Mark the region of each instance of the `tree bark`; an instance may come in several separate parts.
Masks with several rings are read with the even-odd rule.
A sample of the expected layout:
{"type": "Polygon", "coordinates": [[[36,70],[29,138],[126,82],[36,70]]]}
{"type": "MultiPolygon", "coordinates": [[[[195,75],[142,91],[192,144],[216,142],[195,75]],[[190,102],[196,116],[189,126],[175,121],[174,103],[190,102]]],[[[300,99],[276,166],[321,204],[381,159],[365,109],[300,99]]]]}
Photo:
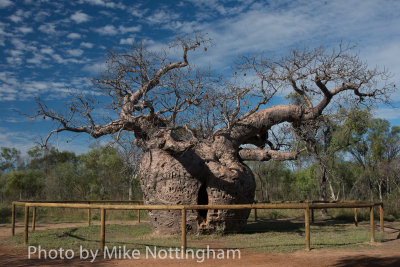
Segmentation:
{"type": "MultiPolygon", "coordinates": [[[[141,185],[145,204],[244,204],[253,203],[255,191],[255,181],[251,170],[236,157],[232,155],[223,155],[218,159],[211,157],[214,152],[213,147],[219,146],[214,143],[210,147],[201,144],[197,149],[191,149],[183,153],[172,155],[160,149],[153,149],[145,153],[142,159],[140,169],[141,185]]],[[[187,223],[186,227],[189,232],[212,232],[218,229],[227,232],[237,232],[242,231],[246,224],[250,210],[222,210],[192,211],[188,210],[187,215],[187,223]]],[[[151,222],[155,231],[161,233],[180,233],[180,225],[176,223],[180,217],[180,211],[150,211],[149,214],[151,222]]],[[[229,149],[221,153],[229,154],[229,149]]]]}

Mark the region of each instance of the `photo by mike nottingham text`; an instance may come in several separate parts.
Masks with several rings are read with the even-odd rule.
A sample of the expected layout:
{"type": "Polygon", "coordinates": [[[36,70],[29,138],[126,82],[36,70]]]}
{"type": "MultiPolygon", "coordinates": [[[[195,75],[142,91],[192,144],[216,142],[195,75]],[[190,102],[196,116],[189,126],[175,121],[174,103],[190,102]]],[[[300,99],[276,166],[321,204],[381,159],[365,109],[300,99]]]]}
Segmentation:
{"type": "MultiPolygon", "coordinates": [[[[208,244],[206,249],[186,249],[186,254],[182,248],[164,248],[160,249],[156,246],[151,246],[153,247],[146,246],[144,256],[139,249],[127,249],[125,245],[123,246],[104,247],[104,252],[102,256],[105,259],[129,260],[130,259],[158,259],[162,260],[167,259],[172,259],[183,260],[194,259],[200,263],[207,259],[236,259],[240,260],[241,256],[240,249],[211,249],[208,244]]],[[[28,246],[28,258],[49,259],[49,260],[62,259],[72,259],[75,257],[75,253],[73,249],[65,249],[61,248],[57,249],[42,249],[40,245],[38,246],[28,246]]],[[[93,262],[99,257],[101,257],[100,249],[87,249],[80,246],[77,256],[82,260],[86,260],[93,262]]]]}

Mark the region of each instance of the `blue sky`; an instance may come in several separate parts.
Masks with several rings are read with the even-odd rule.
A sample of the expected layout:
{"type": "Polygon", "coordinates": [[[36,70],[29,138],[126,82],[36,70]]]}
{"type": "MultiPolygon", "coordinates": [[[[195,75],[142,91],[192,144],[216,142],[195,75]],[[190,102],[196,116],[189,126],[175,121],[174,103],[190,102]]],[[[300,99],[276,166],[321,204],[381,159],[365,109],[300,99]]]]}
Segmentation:
{"type": "MultiPolygon", "coordinates": [[[[400,0],[343,0],[319,1],[313,0],[283,1],[230,0],[134,1],[79,0],[71,1],[31,0],[0,0],[0,146],[15,147],[23,151],[32,148],[37,141],[51,130],[52,125],[47,122],[31,120],[18,114],[15,110],[31,114],[35,108],[34,98],[38,96],[56,106],[68,101],[68,90],[89,90],[88,79],[95,76],[103,68],[106,49],[125,47],[135,41],[144,40],[155,49],[162,47],[164,43],[173,40],[176,35],[198,31],[207,33],[215,43],[207,52],[193,58],[196,64],[210,64],[221,72],[228,70],[238,56],[259,52],[277,55],[286,53],[290,48],[307,46],[316,47],[322,45],[329,47],[337,46],[340,41],[355,43],[360,54],[371,66],[387,67],[394,75],[393,80],[398,88],[400,84],[400,0]]],[[[61,134],[50,141],[61,149],[71,150],[79,153],[86,151],[91,138],[85,135],[61,134]]],[[[393,125],[400,125],[400,93],[396,92],[392,97],[395,107],[381,106],[375,111],[376,116],[390,120],[393,125]]]]}

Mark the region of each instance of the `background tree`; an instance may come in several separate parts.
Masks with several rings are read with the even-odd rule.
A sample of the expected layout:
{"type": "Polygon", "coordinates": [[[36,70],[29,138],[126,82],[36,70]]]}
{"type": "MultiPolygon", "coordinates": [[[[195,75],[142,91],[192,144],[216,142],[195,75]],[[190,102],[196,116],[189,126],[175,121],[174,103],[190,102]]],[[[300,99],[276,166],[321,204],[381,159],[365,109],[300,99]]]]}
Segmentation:
{"type": "Polygon", "coordinates": [[[286,166],[285,162],[279,161],[273,161],[263,162],[258,161],[246,162],[253,172],[256,180],[256,198],[257,202],[267,202],[281,200],[294,200],[299,199],[297,187],[295,185],[295,178],[291,170],[286,166]]]}
{"type": "Polygon", "coordinates": [[[1,147],[0,154],[0,202],[3,202],[7,189],[6,185],[7,183],[7,177],[6,173],[17,169],[21,163],[20,151],[14,148],[1,147]]]}
{"type": "Polygon", "coordinates": [[[0,172],[5,172],[17,169],[22,163],[21,156],[21,152],[14,148],[2,147],[1,146],[0,157],[0,172]]]}
{"type": "Polygon", "coordinates": [[[396,186],[396,176],[394,170],[398,169],[398,159],[400,155],[400,127],[396,126],[390,127],[388,120],[376,119],[370,119],[367,126],[366,130],[355,137],[361,139],[361,141],[352,146],[349,150],[359,166],[358,170],[360,174],[358,182],[366,187],[364,193],[361,186],[357,187],[365,196],[369,196],[369,200],[373,200],[376,192],[380,201],[382,201],[384,192],[391,192],[396,186]]]}
{"type": "Polygon", "coordinates": [[[44,186],[43,176],[42,178],[41,172],[33,170],[13,170],[5,175],[6,182],[5,187],[6,194],[12,197],[17,196],[17,199],[22,200],[29,200],[33,199],[39,195],[44,186]]]}
{"type": "MultiPolygon", "coordinates": [[[[319,199],[325,201],[329,199],[334,200],[338,200],[341,192],[345,193],[341,184],[345,183],[344,175],[341,171],[343,167],[343,158],[347,149],[351,146],[355,146],[361,139],[356,137],[366,131],[366,126],[370,118],[370,113],[366,110],[362,110],[358,107],[354,105],[349,108],[341,107],[336,113],[324,114],[315,120],[302,124],[299,128],[295,129],[296,136],[307,148],[307,153],[313,157],[317,168],[318,179],[319,199]]],[[[324,216],[327,210],[321,210],[324,216]]]]}
{"type": "Polygon", "coordinates": [[[126,180],[125,182],[128,187],[128,199],[131,200],[138,199],[142,199],[142,193],[140,188],[139,167],[141,159],[143,155],[142,151],[135,145],[132,135],[122,133],[119,137],[115,139],[115,143],[119,149],[121,157],[124,162],[125,169],[121,171],[125,174],[126,180]]]}
{"type": "Polygon", "coordinates": [[[88,199],[123,199],[124,194],[126,196],[128,192],[126,183],[124,186],[125,177],[124,170],[125,169],[123,160],[120,155],[117,149],[108,146],[102,147],[94,148],[87,153],[81,156],[82,165],[81,168],[82,176],[88,181],[89,191],[88,199]]]}
{"type": "MultiPolygon", "coordinates": [[[[223,81],[208,70],[202,71],[189,64],[188,54],[209,44],[209,40],[198,34],[195,38],[179,38],[172,46],[182,48],[182,58],[176,59],[166,51],[156,52],[149,50],[141,43],[134,45],[130,51],[110,52],[107,61],[107,70],[93,82],[103,95],[98,100],[108,100],[109,105],[99,104],[102,108],[107,107],[116,113],[107,120],[95,116],[93,111],[98,105],[94,95],[79,96],[61,113],[48,107],[39,100],[36,116],[52,119],[58,124],[46,139],[46,143],[53,133],[67,131],[87,133],[96,138],[110,134],[118,134],[122,131],[133,132],[137,146],[144,151],[140,167],[141,186],[146,204],[225,204],[252,203],[254,199],[255,181],[251,170],[243,161],[266,161],[274,158],[283,160],[296,158],[298,151],[292,150],[280,151],[281,147],[271,139],[272,126],[288,123],[298,130],[302,125],[319,117],[327,106],[337,100],[377,101],[386,100],[392,88],[387,82],[387,73],[370,68],[355,55],[351,53],[351,48],[342,46],[338,50],[327,51],[322,48],[291,51],[288,56],[281,58],[270,58],[263,56],[243,57],[233,78],[223,81]],[[291,90],[304,99],[304,105],[293,104],[269,106],[269,102],[276,94],[291,90]]],[[[225,211],[210,211],[206,214],[195,212],[188,212],[188,229],[194,231],[204,228],[208,231],[221,227],[226,231],[242,231],[250,211],[225,211]]],[[[180,231],[178,222],[180,217],[179,212],[151,211],[150,218],[156,231],[172,233],[180,231]]]]}

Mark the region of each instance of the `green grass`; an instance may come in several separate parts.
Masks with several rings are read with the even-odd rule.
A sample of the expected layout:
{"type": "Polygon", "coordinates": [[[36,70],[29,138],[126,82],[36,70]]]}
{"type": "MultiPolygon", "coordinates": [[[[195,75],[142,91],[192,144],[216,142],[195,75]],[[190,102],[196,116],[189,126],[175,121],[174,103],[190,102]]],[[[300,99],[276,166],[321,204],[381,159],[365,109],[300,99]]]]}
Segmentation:
{"type": "MultiPolygon", "coordinates": [[[[208,245],[212,248],[235,248],[272,253],[286,253],[305,248],[304,223],[301,221],[280,219],[276,220],[267,220],[263,219],[256,222],[249,222],[244,233],[234,234],[188,235],[188,248],[204,248],[208,245]]],[[[368,224],[364,224],[357,227],[349,223],[343,223],[331,220],[321,221],[311,225],[311,245],[312,249],[331,248],[345,249],[365,246],[369,246],[370,234],[368,224]]],[[[180,247],[181,243],[180,235],[173,236],[165,235],[153,235],[149,222],[144,222],[134,225],[106,225],[106,243],[107,247],[124,246],[128,249],[137,249],[144,251],[146,246],[151,247],[156,246],[161,248],[180,247]]],[[[37,231],[29,234],[29,246],[40,246],[45,249],[71,249],[78,251],[81,246],[87,249],[98,249],[100,241],[100,226],[91,226],[89,227],[80,227],[42,231],[37,231]]],[[[15,237],[4,240],[9,245],[14,245],[18,247],[25,247],[23,243],[23,234],[19,233],[15,237]]],[[[381,242],[384,236],[381,232],[375,231],[376,242],[381,242]]],[[[400,226],[398,222],[396,227],[400,226]]]]}
{"type": "MultiPolygon", "coordinates": [[[[249,224],[247,229],[250,233],[229,235],[224,238],[224,242],[225,246],[234,248],[235,247],[263,252],[292,252],[300,249],[304,249],[305,245],[305,232],[303,223],[277,220],[278,221],[265,221],[249,224]]],[[[329,222],[318,223],[311,225],[310,229],[311,235],[311,246],[313,249],[330,248],[351,248],[355,247],[366,246],[370,238],[369,228],[365,226],[356,227],[350,224],[345,224],[335,225],[329,222]]],[[[375,231],[375,242],[381,242],[384,236],[382,233],[375,231]]]]}

